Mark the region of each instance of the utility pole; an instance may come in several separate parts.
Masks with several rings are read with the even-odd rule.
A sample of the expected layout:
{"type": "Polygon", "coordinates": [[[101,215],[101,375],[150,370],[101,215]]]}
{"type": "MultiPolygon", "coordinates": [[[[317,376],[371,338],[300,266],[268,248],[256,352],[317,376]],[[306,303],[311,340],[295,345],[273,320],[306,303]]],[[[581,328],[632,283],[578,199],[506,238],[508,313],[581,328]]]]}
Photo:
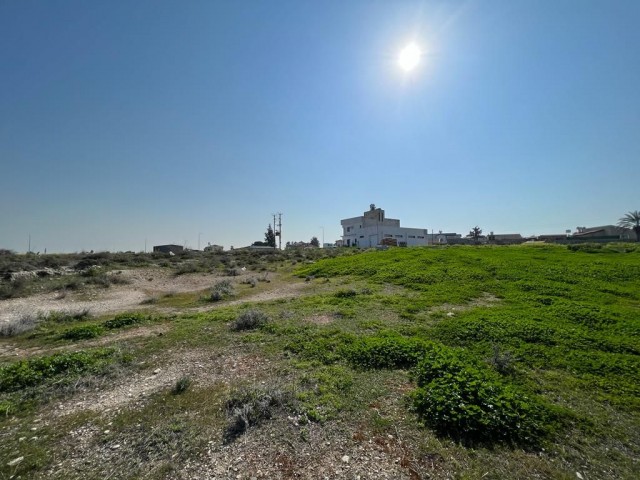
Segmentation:
{"type": "Polygon", "coordinates": [[[198,234],[198,250],[200,250],[200,239],[202,234],[200,231],[198,234]]]}
{"type": "Polygon", "coordinates": [[[282,222],[281,224],[282,213],[278,212],[280,213],[276,213],[272,214],[273,219],[273,223],[274,235],[279,238],[278,243],[278,249],[282,250],[281,249],[282,234],[281,236],[282,228],[282,222]],[[276,221],[276,216],[277,218],[277,224],[276,221]]]}
{"type": "Polygon", "coordinates": [[[324,248],[324,226],[320,226],[320,227],[322,230],[322,248],[324,248]]]}
{"type": "Polygon", "coordinates": [[[28,253],[31,253],[31,235],[29,232],[28,241],[28,253]]]}

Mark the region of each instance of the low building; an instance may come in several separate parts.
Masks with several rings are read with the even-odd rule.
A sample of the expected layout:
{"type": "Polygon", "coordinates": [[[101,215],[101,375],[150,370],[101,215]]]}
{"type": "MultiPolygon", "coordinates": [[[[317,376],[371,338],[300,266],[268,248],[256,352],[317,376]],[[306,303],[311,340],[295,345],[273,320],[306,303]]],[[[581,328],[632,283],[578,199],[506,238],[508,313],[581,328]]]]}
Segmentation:
{"type": "Polygon", "coordinates": [[[515,244],[519,244],[524,242],[525,240],[520,233],[512,234],[495,234],[491,232],[487,237],[487,241],[490,243],[500,245],[515,244]]]}
{"type": "Polygon", "coordinates": [[[224,247],[219,245],[213,245],[209,244],[204,248],[204,252],[212,252],[217,253],[222,252],[224,251],[224,247]]]}
{"type": "Polygon", "coordinates": [[[432,234],[432,243],[437,244],[453,244],[462,243],[462,236],[463,235],[451,232],[447,233],[442,233],[444,232],[440,231],[436,234],[432,234]]]}
{"type": "Polygon", "coordinates": [[[636,236],[633,230],[611,225],[603,225],[605,226],[589,227],[577,227],[576,232],[572,235],[572,239],[590,241],[636,241],[636,236]]]}
{"type": "Polygon", "coordinates": [[[172,244],[167,244],[169,245],[164,245],[154,246],[153,248],[153,252],[168,253],[176,254],[184,251],[184,250],[183,246],[172,244]]]}
{"type": "Polygon", "coordinates": [[[398,219],[385,218],[385,211],[370,204],[370,211],[364,212],[362,216],[349,218],[341,220],[341,225],[343,229],[342,242],[343,246],[365,248],[392,244],[400,246],[424,246],[429,244],[429,235],[427,229],[401,227],[398,219]]]}

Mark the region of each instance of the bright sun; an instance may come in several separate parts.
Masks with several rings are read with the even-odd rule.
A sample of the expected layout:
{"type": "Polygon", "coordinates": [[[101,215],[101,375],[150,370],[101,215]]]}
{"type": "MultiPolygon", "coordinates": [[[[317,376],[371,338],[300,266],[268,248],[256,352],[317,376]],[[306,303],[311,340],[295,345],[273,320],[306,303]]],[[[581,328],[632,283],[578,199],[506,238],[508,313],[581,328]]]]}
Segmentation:
{"type": "Polygon", "coordinates": [[[422,53],[419,47],[414,43],[410,43],[403,48],[400,52],[398,59],[398,64],[404,71],[408,72],[414,69],[418,64],[422,53]]]}

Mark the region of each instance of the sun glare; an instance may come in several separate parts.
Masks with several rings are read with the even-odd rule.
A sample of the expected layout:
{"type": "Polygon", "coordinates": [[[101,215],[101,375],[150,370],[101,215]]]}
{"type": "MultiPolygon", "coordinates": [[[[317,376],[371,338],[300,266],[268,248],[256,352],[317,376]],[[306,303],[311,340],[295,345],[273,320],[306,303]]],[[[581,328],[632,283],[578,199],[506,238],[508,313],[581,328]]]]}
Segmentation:
{"type": "Polygon", "coordinates": [[[414,69],[418,64],[422,53],[419,47],[414,43],[410,43],[403,48],[400,52],[398,59],[398,64],[404,71],[408,72],[414,69]]]}

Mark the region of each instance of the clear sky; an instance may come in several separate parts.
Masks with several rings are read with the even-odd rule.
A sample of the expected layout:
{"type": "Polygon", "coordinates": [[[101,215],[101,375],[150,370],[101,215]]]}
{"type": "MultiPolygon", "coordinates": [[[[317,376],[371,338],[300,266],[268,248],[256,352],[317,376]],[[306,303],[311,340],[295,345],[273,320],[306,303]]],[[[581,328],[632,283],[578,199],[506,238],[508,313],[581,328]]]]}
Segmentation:
{"type": "Polygon", "coordinates": [[[386,210],[387,217],[400,218],[402,226],[466,233],[477,224],[486,232],[531,234],[560,233],[571,228],[615,223],[627,211],[640,209],[640,0],[344,1],[142,1],[0,0],[0,247],[26,251],[30,234],[33,251],[143,250],[145,244],[179,243],[195,248],[211,243],[240,247],[262,239],[272,213],[283,212],[283,242],[323,238],[330,242],[340,237],[340,219],[361,215],[372,202],[386,210]],[[416,70],[406,73],[397,64],[399,50],[413,40],[424,53],[416,70]]]}

